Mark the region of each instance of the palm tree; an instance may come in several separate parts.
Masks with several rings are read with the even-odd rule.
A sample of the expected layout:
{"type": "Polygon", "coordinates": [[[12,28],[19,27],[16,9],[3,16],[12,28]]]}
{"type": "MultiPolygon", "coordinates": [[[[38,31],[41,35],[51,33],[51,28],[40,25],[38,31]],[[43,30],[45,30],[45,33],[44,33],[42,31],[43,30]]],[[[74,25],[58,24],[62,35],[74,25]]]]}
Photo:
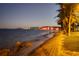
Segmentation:
{"type": "Polygon", "coordinates": [[[76,20],[76,28],[78,24],[79,26],[79,3],[77,3],[73,6],[75,6],[74,9],[74,13],[76,20]]]}
{"type": "Polygon", "coordinates": [[[73,4],[69,4],[68,2],[68,4],[64,3],[66,4],[62,3],[64,4],[59,4],[60,6],[60,11],[59,9],[60,14],[59,12],[58,17],[61,19],[59,21],[61,22],[58,24],[63,24],[62,28],[63,27],[65,29],[66,33],[68,33],[69,36],[70,34],[71,28],[75,28],[71,26],[74,26],[71,24],[75,24],[76,22],[76,18],[75,20],[74,14],[75,6],[77,5],[73,4]]]}
{"type": "Polygon", "coordinates": [[[64,23],[65,15],[65,5],[63,4],[59,4],[60,6],[60,10],[57,11],[61,12],[56,16],[60,18],[58,21],[58,24],[62,26],[61,27],[65,30],[67,30],[63,27],[65,27],[65,21],[64,23]]]}

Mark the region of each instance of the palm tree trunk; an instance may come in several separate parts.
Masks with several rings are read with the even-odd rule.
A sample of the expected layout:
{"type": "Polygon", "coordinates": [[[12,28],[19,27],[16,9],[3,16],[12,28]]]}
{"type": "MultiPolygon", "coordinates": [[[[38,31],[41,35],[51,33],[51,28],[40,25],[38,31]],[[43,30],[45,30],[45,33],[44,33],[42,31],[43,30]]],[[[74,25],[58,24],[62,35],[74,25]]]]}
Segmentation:
{"type": "Polygon", "coordinates": [[[74,27],[73,31],[75,31],[75,24],[73,25],[74,27]]]}
{"type": "Polygon", "coordinates": [[[68,36],[70,36],[71,28],[71,20],[72,16],[70,11],[70,15],[68,21],[69,19],[68,30],[68,36]]]}
{"type": "Polygon", "coordinates": [[[70,36],[71,29],[71,25],[72,13],[72,5],[71,8],[69,17],[68,21],[69,19],[68,30],[68,36],[70,36]]]}
{"type": "MultiPolygon", "coordinates": [[[[68,24],[68,36],[70,36],[71,26],[70,26],[70,18],[69,18],[69,24],[68,24]]],[[[70,16],[71,17],[71,16],[70,16]]]]}

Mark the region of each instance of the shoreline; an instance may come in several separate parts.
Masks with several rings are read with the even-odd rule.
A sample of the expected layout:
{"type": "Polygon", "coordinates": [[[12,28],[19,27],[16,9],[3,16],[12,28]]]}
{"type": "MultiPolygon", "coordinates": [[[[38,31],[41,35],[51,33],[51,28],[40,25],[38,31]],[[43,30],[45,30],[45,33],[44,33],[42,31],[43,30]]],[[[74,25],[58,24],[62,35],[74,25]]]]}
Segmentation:
{"type": "MultiPolygon", "coordinates": [[[[29,48],[29,50],[27,50],[28,48],[26,48],[20,51],[20,53],[17,53],[17,55],[19,55],[19,56],[24,56],[25,55],[25,56],[28,56],[28,54],[30,54],[34,50],[45,42],[50,39],[49,37],[48,38],[44,38],[44,40],[41,39],[40,41],[38,40],[38,41],[32,41],[32,42],[34,46],[32,46],[32,48],[29,48]],[[24,50],[25,51],[25,54],[24,54],[24,52],[22,52],[24,50]],[[41,41],[41,40],[43,40],[41,41]],[[20,53],[22,53],[20,54],[20,53]],[[30,50],[30,51],[29,51],[30,50]],[[27,51],[27,52],[26,52],[27,51]]],[[[50,35],[50,34],[49,34],[50,35]]],[[[52,35],[52,34],[51,35],[52,35]]],[[[51,36],[52,37],[52,36],[51,36]]]]}
{"type": "MultiPolygon", "coordinates": [[[[49,34],[42,35],[42,39],[40,35],[39,38],[35,39],[36,40],[24,41],[24,42],[19,42],[23,44],[20,44],[20,45],[24,45],[25,44],[26,46],[23,46],[23,47],[18,48],[15,46],[15,47],[8,49],[5,48],[0,50],[0,54],[2,53],[2,55],[5,55],[5,56],[8,55],[9,56],[9,55],[12,55],[12,56],[15,55],[18,56],[18,55],[28,55],[32,50],[36,49],[38,46],[44,43],[47,40],[51,37],[51,35],[53,35],[53,33],[50,34],[50,33],[49,34]],[[34,45],[32,47],[29,47],[31,45],[31,43],[34,45]],[[25,52],[25,54],[24,53],[23,51],[27,51],[27,52],[25,52]],[[17,52],[16,49],[19,49],[17,52]],[[32,42],[29,44],[28,42],[32,42]],[[27,48],[26,46],[28,46],[27,48]],[[14,52],[15,50],[16,52],[14,52]],[[35,47],[35,46],[37,46],[35,47]],[[29,50],[31,50],[29,51],[29,50]],[[1,51],[3,51],[1,52],[1,51]],[[44,38],[44,39],[43,39],[44,38]],[[25,47],[25,48],[24,48],[25,47]],[[21,53],[21,54],[20,54],[21,53]]],[[[16,44],[15,44],[16,45],[16,44]]]]}

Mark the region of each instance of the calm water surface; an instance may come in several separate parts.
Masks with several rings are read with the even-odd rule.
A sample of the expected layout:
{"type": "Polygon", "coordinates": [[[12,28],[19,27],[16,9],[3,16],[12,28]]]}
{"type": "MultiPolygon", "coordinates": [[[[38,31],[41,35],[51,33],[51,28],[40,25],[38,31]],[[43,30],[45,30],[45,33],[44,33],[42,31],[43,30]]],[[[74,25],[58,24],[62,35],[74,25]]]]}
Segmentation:
{"type": "Polygon", "coordinates": [[[27,41],[34,40],[38,38],[40,38],[38,37],[46,34],[50,32],[49,31],[35,30],[30,30],[26,31],[28,30],[18,29],[0,29],[0,48],[9,48],[13,46],[14,44],[15,46],[16,41],[27,41]]]}

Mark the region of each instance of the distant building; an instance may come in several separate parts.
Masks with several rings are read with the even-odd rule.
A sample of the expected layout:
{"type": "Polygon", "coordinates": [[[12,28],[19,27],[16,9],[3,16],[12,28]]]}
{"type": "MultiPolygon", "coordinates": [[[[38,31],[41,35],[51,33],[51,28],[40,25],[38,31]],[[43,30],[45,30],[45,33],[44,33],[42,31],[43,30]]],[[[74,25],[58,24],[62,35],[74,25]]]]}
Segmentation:
{"type": "Polygon", "coordinates": [[[43,26],[38,28],[41,30],[49,30],[58,31],[62,28],[58,26],[43,26]]]}

